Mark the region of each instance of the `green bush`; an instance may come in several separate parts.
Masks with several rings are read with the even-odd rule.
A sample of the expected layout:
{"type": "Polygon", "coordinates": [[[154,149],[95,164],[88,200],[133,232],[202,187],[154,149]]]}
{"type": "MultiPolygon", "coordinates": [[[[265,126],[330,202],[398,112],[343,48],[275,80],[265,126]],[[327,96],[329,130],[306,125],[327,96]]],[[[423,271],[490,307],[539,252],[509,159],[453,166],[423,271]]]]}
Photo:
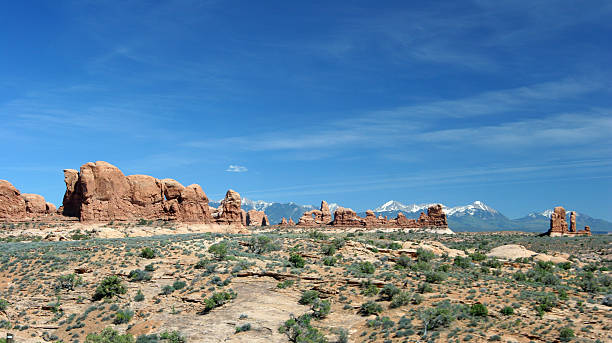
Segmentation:
{"type": "Polygon", "coordinates": [[[211,245],[208,250],[208,252],[214,255],[214,257],[218,260],[224,260],[227,256],[228,252],[228,248],[227,243],[223,242],[222,242],[211,245]]]}
{"type": "Polygon", "coordinates": [[[319,298],[319,292],[315,290],[309,290],[304,292],[303,292],[301,297],[299,301],[298,300],[299,304],[306,305],[312,304],[316,300],[319,298]]]}
{"type": "Polygon", "coordinates": [[[392,284],[386,284],[382,289],[380,292],[381,298],[384,300],[390,300],[396,295],[400,293],[400,289],[394,285],[392,284]]]}
{"type": "Polygon", "coordinates": [[[292,316],[279,328],[279,332],[287,335],[289,341],[297,343],[326,343],[328,342],[325,336],[310,324],[312,317],[306,314],[296,318],[292,316]]]}
{"type": "Polygon", "coordinates": [[[134,301],[139,302],[143,301],[145,298],[145,297],[141,290],[138,290],[138,291],[134,298],[134,301]]]}
{"type": "Polygon", "coordinates": [[[470,256],[473,261],[477,261],[478,262],[486,260],[487,256],[484,254],[477,252],[474,253],[470,255],[470,256]]]}
{"type": "Polygon", "coordinates": [[[121,324],[128,323],[132,318],[134,314],[134,312],[128,309],[124,310],[120,310],[116,312],[113,322],[113,324],[121,324]]]}
{"type": "Polygon", "coordinates": [[[72,274],[63,275],[59,276],[57,282],[56,289],[61,289],[74,290],[74,288],[82,284],[83,283],[82,278],[82,277],[75,275],[77,274],[72,273],[72,274]]]}
{"type": "Polygon", "coordinates": [[[508,316],[514,314],[514,308],[510,306],[506,306],[502,308],[500,312],[504,315],[508,316]]]}
{"type": "Polygon", "coordinates": [[[0,299],[0,311],[5,311],[7,309],[9,305],[8,301],[4,300],[5,299],[0,299]]]}
{"type": "Polygon", "coordinates": [[[537,298],[537,302],[535,306],[535,308],[538,313],[538,315],[542,316],[544,312],[550,312],[553,308],[557,306],[558,301],[556,295],[553,293],[547,293],[542,295],[537,298]]]}
{"type": "Polygon", "coordinates": [[[336,249],[335,245],[331,244],[327,245],[324,245],[322,249],[322,253],[325,255],[329,256],[334,255],[337,249],[336,249]]]}
{"type": "Polygon", "coordinates": [[[156,255],[154,250],[149,247],[146,247],[141,250],[140,256],[147,259],[151,259],[155,258],[156,255]]]}
{"type": "Polygon", "coordinates": [[[167,340],[170,343],[186,343],[186,339],[177,331],[173,331],[169,332],[165,331],[160,334],[160,338],[163,340],[167,340]]]}
{"type": "Polygon", "coordinates": [[[473,316],[481,317],[485,317],[488,315],[488,311],[487,306],[481,303],[475,303],[474,305],[473,303],[469,309],[469,313],[473,316]]]}
{"type": "Polygon", "coordinates": [[[204,300],[205,307],[202,311],[203,315],[209,312],[214,308],[219,307],[237,297],[237,294],[231,290],[229,292],[225,292],[215,293],[210,297],[204,300]]]}
{"type": "Polygon", "coordinates": [[[447,275],[445,273],[441,272],[428,272],[425,274],[426,278],[426,282],[429,283],[439,283],[443,281],[447,278],[447,275]]]}
{"type": "Polygon", "coordinates": [[[571,340],[575,335],[573,330],[571,328],[565,327],[561,329],[560,328],[559,337],[562,342],[567,342],[571,340]]]}
{"type": "Polygon", "coordinates": [[[150,273],[139,269],[131,270],[127,277],[129,278],[131,282],[146,281],[150,281],[152,277],[150,273]]]}
{"type": "Polygon", "coordinates": [[[471,258],[470,257],[466,257],[456,256],[453,261],[453,265],[458,267],[464,269],[470,268],[472,264],[471,258]]]}
{"type": "Polygon", "coordinates": [[[235,333],[238,333],[248,331],[251,329],[251,324],[249,323],[247,323],[236,327],[235,329],[235,333]]]}
{"type": "Polygon", "coordinates": [[[280,249],[280,245],[275,242],[271,237],[264,235],[258,235],[260,236],[255,236],[251,238],[247,245],[250,252],[257,254],[261,254],[267,252],[278,250],[280,249]]]}
{"type": "Polygon", "coordinates": [[[421,248],[418,248],[416,252],[417,256],[417,260],[423,262],[429,262],[435,258],[436,257],[434,253],[432,251],[421,248]]]}
{"type": "Polygon", "coordinates": [[[105,328],[101,333],[97,334],[93,333],[86,336],[85,343],[133,343],[134,339],[132,335],[126,334],[121,335],[117,331],[110,328],[105,328]]]}
{"type": "Polygon", "coordinates": [[[391,300],[390,307],[391,308],[396,308],[407,305],[408,304],[413,300],[413,297],[407,292],[401,292],[394,295],[391,300]]]}
{"type": "Polygon", "coordinates": [[[359,313],[360,313],[365,316],[373,314],[377,314],[382,312],[384,310],[383,309],[381,305],[373,301],[369,301],[367,302],[362,304],[360,307],[359,313]]]}
{"type": "Polygon", "coordinates": [[[187,286],[186,282],[180,280],[177,280],[173,283],[172,287],[176,290],[182,289],[183,288],[187,286]]]}
{"type": "Polygon", "coordinates": [[[424,338],[429,330],[434,330],[440,327],[446,327],[455,320],[457,315],[459,311],[458,307],[454,306],[447,300],[441,302],[436,304],[434,308],[427,308],[419,312],[419,317],[423,322],[423,336],[424,338]]]}
{"type": "Polygon", "coordinates": [[[294,284],[294,281],[292,280],[285,280],[281,282],[280,281],[277,285],[277,289],[278,288],[282,289],[290,287],[294,284]]]}
{"type": "Polygon", "coordinates": [[[368,274],[373,274],[375,271],[375,267],[371,262],[367,261],[366,261],[359,264],[359,270],[361,273],[368,274]]]}
{"type": "Polygon", "coordinates": [[[337,263],[338,259],[336,257],[332,256],[325,256],[322,261],[325,266],[333,266],[337,263]]]}
{"type": "Polygon", "coordinates": [[[417,291],[418,292],[422,294],[425,293],[429,293],[433,291],[433,289],[429,283],[423,283],[418,286],[417,291]]]}
{"type": "Polygon", "coordinates": [[[312,312],[313,310],[313,317],[320,319],[325,318],[329,314],[331,309],[331,305],[329,300],[323,300],[317,299],[312,303],[311,308],[312,312]]]}
{"type": "Polygon", "coordinates": [[[290,256],[289,261],[291,264],[293,266],[297,268],[302,268],[304,267],[306,262],[305,261],[303,257],[300,254],[296,253],[292,253],[290,256]]]}
{"type": "Polygon", "coordinates": [[[100,300],[104,298],[111,298],[117,295],[126,293],[126,289],[121,282],[118,276],[113,275],[106,278],[98,285],[93,296],[93,300],[100,300]]]}
{"type": "Polygon", "coordinates": [[[409,267],[412,263],[412,259],[408,256],[404,254],[403,254],[397,259],[396,263],[396,267],[400,268],[401,269],[409,267]]]}

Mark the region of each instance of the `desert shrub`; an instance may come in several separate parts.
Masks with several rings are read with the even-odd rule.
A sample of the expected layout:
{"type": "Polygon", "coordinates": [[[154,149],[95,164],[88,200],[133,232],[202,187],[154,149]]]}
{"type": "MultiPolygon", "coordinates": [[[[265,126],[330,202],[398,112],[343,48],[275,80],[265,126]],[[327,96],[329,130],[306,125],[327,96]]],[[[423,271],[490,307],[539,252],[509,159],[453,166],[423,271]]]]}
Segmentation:
{"type": "Polygon", "coordinates": [[[545,312],[550,312],[553,308],[557,306],[558,301],[556,295],[553,293],[546,293],[541,295],[537,298],[535,308],[538,313],[538,315],[542,316],[544,311],[545,312]]]}
{"type": "Polygon", "coordinates": [[[147,281],[151,280],[152,277],[150,273],[139,269],[131,270],[127,277],[133,282],[143,281],[147,281]]]}
{"type": "Polygon", "coordinates": [[[137,343],[159,343],[159,336],[156,334],[152,334],[148,335],[141,335],[137,337],[136,342],[137,343]]]}
{"type": "Polygon", "coordinates": [[[445,327],[447,326],[455,320],[459,311],[458,307],[454,306],[447,300],[441,302],[436,304],[434,308],[428,308],[424,309],[419,312],[419,317],[423,322],[423,337],[426,336],[428,331],[435,330],[436,328],[445,327]]]}
{"type": "Polygon", "coordinates": [[[312,231],[308,233],[309,238],[316,240],[326,240],[330,237],[328,235],[320,231],[316,230],[314,231],[312,231]]]}
{"type": "Polygon", "coordinates": [[[250,252],[257,254],[261,254],[267,252],[278,250],[280,249],[280,245],[274,241],[271,237],[264,235],[260,235],[251,238],[247,245],[250,252]]]}
{"type": "Polygon", "coordinates": [[[93,300],[100,300],[104,298],[111,298],[117,295],[126,293],[126,289],[121,282],[118,276],[113,275],[106,278],[98,285],[93,296],[93,300]]]}
{"type": "Polygon", "coordinates": [[[431,283],[439,283],[443,281],[447,278],[447,275],[445,273],[441,272],[428,272],[425,274],[426,280],[426,282],[431,283]]]}
{"type": "Polygon", "coordinates": [[[310,343],[326,343],[328,342],[325,336],[310,324],[312,317],[306,314],[296,318],[292,316],[279,328],[279,332],[287,335],[289,342],[310,343]]]}
{"type": "Polygon", "coordinates": [[[453,261],[453,265],[458,267],[464,269],[470,268],[472,264],[471,258],[470,257],[466,257],[456,256],[453,261]]]}
{"type": "Polygon", "coordinates": [[[324,245],[322,249],[322,253],[325,255],[330,256],[334,254],[337,250],[335,246],[336,245],[330,244],[328,245],[324,245]]]}
{"type": "Polygon", "coordinates": [[[231,290],[229,292],[225,292],[215,293],[210,297],[204,300],[205,307],[202,312],[204,314],[210,312],[213,308],[219,307],[235,298],[236,298],[237,294],[231,290]]]}
{"type": "Polygon", "coordinates": [[[338,259],[336,257],[332,256],[325,256],[322,261],[325,266],[333,266],[337,263],[338,259]]]}
{"type": "Polygon", "coordinates": [[[212,254],[218,260],[224,260],[227,256],[228,252],[228,248],[227,243],[223,242],[222,242],[211,245],[208,250],[208,252],[212,254]]]}
{"type": "Polygon", "coordinates": [[[126,334],[121,335],[117,331],[110,328],[105,328],[102,332],[98,334],[93,333],[86,335],[85,343],[133,343],[134,339],[132,335],[126,334]]]}
{"type": "Polygon", "coordinates": [[[595,293],[599,291],[600,287],[597,279],[591,271],[585,271],[587,272],[582,272],[579,274],[577,284],[583,291],[591,293],[595,293]]]}
{"type": "Polygon", "coordinates": [[[291,264],[293,266],[297,268],[302,268],[304,267],[306,262],[305,261],[303,257],[300,254],[296,253],[292,253],[290,256],[289,261],[291,264]]]}
{"type": "Polygon", "coordinates": [[[565,327],[559,330],[559,337],[562,342],[567,342],[571,340],[575,335],[573,330],[571,328],[565,327]]]}
{"type": "Polygon", "coordinates": [[[482,265],[487,267],[494,268],[501,268],[503,264],[498,260],[494,258],[492,258],[483,262],[482,265]]]}
{"type": "Polygon", "coordinates": [[[5,299],[0,299],[0,311],[5,311],[7,309],[9,305],[8,301],[4,300],[5,299]]]}
{"type": "Polygon", "coordinates": [[[377,314],[383,311],[383,309],[381,305],[373,301],[369,301],[367,302],[362,304],[360,307],[359,313],[360,313],[365,316],[373,314],[377,314]]]}
{"type": "Polygon", "coordinates": [[[132,318],[134,314],[134,312],[128,309],[124,310],[120,310],[116,312],[113,322],[115,324],[121,324],[128,323],[132,318]]]}
{"type": "Polygon", "coordinates": [[[371,262],[367,261],[363,262],[361,262],[358,267],[360,272],[366,274],[373,274],[375,271],[375,267],[371,262]]]}
{"type": "MultiPolygon", "coordinates": [[[[612,306],[612,294],[609,294],[605,296],[602,301],[602,304],[606,306],[612,306]]],[[[2,301],[3,300],[0,300],[0,305],[2,301]]],[[[1,309],[1,304],[0,307],[1,309]]]]}
{"type": "Polygon", "coordinates": [[[138,291],[134,298],[134,301],[139,302],[143,301],[145,298],[145,297],[141,290],[138,290],[138,291]]]}
{"type": "Polygon", "coordinates": [[[481,303],[475,303],[474,305],[473,303],[469,309],[469,313],[473,316],[481,317],[485,317],[488,315],[488,311],[487,306],[481,303]]]}
{"type": "Polygon", "coordinates": [[[373,284],[368,280],[367,282],[362,282],[361,287],[362,288],[363,288],[362,294],[363,294],[366,296],[373,296],[378,294],[379,292],[379,290],[377,286],[373,284]]]}
{"type": "Polygon", "coordinates": [[[203,269],[207,267],[211,262],[210,260],[206,259],[200,259],[194,266],[195,269],[203,269]]]}
{"type": "Polygon", "coordinates": [[[346,245],[346,240],[343,238],[338,237],[338,238],[333,239],[332,243],[338,250],[342,248],[346,245]]]}
{"type": "Polygon", "coordinates": [[[168,295],[174,292],[175,290],[175,288],[171,285],[167,285],[163,287],[162,286],[161,294],[164,295],[168,295]]]}
{"type": "Polygon", "coordinates": [[[392,297],[390,305],[390,308],[396,308],[407,305],[408,304],[412,302],[413,298],[410,293],[406,292],[399,292],[392,297]]]}
{"type": "Polygon", "coordinates": [[[145,271],[150,272],[151,272],[155,271],[155,267],[154,264],[149,264],[145,266],[145,271]]]}
{"type": "Polygon", "coordinates": [[[76,274],[72,273],[72,274],[63,275],[59,276],[57,280],[56,289],[61,289],[74,290],[75,287],[82,284],[82,277],[76,275],[76,274]]]}
{"type": "Polygon", "coordinates": [[[429,293],[433,291],[433,289],[429,283],[423,283],[418,286],[417,291],[418,292],[422,294],[425,293],[429,293]]]}
{"type": "Polygon", "coordinates": [[[405,268],[409,267],[412,262],[412,259],[408,256],[404,254],[402,254],[398,259],[396,262],[396,266],[400,268],[405,268]]]}
{"type": "Polygon", "coordinates": [[[443,264],[439,265],[436,269],[436,271],[443,272],[448,272],[450,269],[450,265],[448,264],[443,264]]]}
{"type": "Polygon", "coordinates": [[[392,284],[386,284],[382,289],[380,292],[381,298],[385,300],[390,300],[396,295],[400,293],[400,289],[394,285],[392,284]]]}
{"type": "Polygon", "coordinates": [[[183,288],[187,286],[186,282],[180,280],[177,280],[173,283],[172,287],[176,290],[182,289],[183,288]]]}
{"type": "Polygon", "coordinates": [[[508,316],[514,314],[514,308],[510,306],[506,306],[502,308],[500,312],[504,315],[508,316]]]}
{"type": "Polygon", "coordinates": [[[312,312],[313,310],[313,317],[320,319],[327,317],[327,316],[330,312],[331,308],[331,304],[329,300],[323,300],[317,299],[312,303],[311,308],[312,312]]]}
{"type": "Polygon", "coordinates": [[[525,281],[527,280],[527,276],[523,273],[521,272],[517,272],[513,274],[513,279],[517,281],[525,281]]]}
{"type": "Polygon", "coordinates": [[[281,282],[280,281],[277,285],[277,289],[278,288],[282,289],[287,288],[293,285],[294,283],[294,281],[292,280],[285,280],[281,282]]]}
{"type": "Polygon", "coordinates": [[[155,258],[156,255],[154,250],[153,249],[149,247],[146,247],[141,250],[140,256],[147,259],[151,259],[155,258]]]}
{"type": "Polygon", "coordinates": [[[571,262],[567,261],[569,262],[562,262],[557,264],[557,267],[563,270],[567,270],[571,269],[571,262]]]}
{"type": "Polygon", "coordinates": [[[477,252],[474,253],[470,255],[470,256],[473,261],[477,261],[478,262],[486,260],[487,256],[484,254],[477,252]]]}
{"type": "Polygon", "coordinates": [[[160,334],[160,339],[168,341],[168,343],[186,343],[186,339],[177,331],[165,331],[160,334]]]}
{"type": "Polygon", "coordinates": [[[418,261],[426,262],[430,262],[432,260],[436,257],[434,253],[432,251],[421,248],[418,248],[416,252],[418,261]]]}
{"type": "Polygon", "coordinates": [[[301,297],[299,301],[298,300],[299,304],[306,305],[312,304],[316,300],[319,298],[319,292],[315,290],[309,290],[304,292],[303,292],[301,297]]]}
{"type": "Polygon", "coordinates": [[[248,331],[251,329],[251,324],[249,323],[247,323],[236,327],[235,329],[235,333],[238,333],[248,331]]]}

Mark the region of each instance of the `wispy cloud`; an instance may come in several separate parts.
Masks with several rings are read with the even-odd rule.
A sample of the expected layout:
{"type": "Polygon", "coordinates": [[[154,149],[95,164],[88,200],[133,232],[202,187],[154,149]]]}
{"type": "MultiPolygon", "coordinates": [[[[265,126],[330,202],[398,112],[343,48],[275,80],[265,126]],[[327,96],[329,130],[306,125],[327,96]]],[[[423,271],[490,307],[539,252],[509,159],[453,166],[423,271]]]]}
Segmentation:
{"type": "Polygon", "coordinates": [[[240,173],[247,172],[248,170],[246,167],[238,165],[229,165],[229,167],[224,171],[229,172],[233,172],[240,173]]]}

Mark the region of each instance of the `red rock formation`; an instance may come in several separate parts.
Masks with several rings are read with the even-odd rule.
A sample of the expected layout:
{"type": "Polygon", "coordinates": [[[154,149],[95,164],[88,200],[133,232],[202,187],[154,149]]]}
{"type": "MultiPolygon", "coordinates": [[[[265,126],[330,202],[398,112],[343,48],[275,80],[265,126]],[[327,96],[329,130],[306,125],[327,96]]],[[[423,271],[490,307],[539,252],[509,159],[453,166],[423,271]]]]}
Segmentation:
{"type": "Polygon", "coordinates": [[[53,214],[57,213],[57,209],[55,205],[51,203],[47,202],[46,203],[46,213],[49,214],[53,214]]]}
{"type": "Polygon", "coordinates": [[[362,220],[364,221],[366,226],[369,227],[375,227],[388,226],[389,222],[383,218],[381,217],[376,217],[375,213],[371,210],[367,210],[366,213],[366,217],[362,220]]]}
{"type": "Polygon", "coordinates": [[[195,184],[185,187],[175,180],[169,179],[160,180],[146,175],[134,175],[126,176],[116,167],[106,162],[84,163],[79,172],[71,169],[64,170],[64,178],[66,185],[66,190],[61,211],[65,215],[78,217],[83,221],[138,220],[136,219],[161,220],[177,220],[187,222],[195,222],[208,223],[212,221],[208,203],[208,199],[200,186],[195,184]]]}
{"type": "Polygon", "coordinates": [[[240,226],[241,225],[245,225],[246,221],[246,214],[241,208],[241,200],[240,195],[236,192],[232,190],[228,190],[225,197],[222,201],[220,206],[213,214],[213,220],[217,223],[221,224],[234,225],[240,226]]]}
{"type": "Polygon", "coordinates": [[[289,218],[288,225],[291,226],[295,226],[295,223],[292,218],[289,218]]]}
{"type": "Polygon", "coordinates": [[[348,208],[338,207],[334,213],[334,219],[331,225],[342,227],[361,227],[365,226],[365,222],[362,218],[358,217],[356,213],[352,209],[348,208]]]}
{"type": "Polygon", "coordinates": [[[564,234],[568,231],[568,227],[566,219],[566,212],[564,208],[560,206],[556,207],[551,215],[549,232],[557,234],[564,234]]]}
{"type": "Polygon", "coordinates": [[[318,224],[315,218],[319,218],[321,214],[319,210],[313,210],[305,212],[304,212],[302,216],[299,219],[297,225],[300,226],[314,226],[318,224]]]}
{"type": "Polygon", "coordinates": [[[570,214],[570,226],[569,231],[571,232],[575,232],[577,231],[576,222],[576,212],[574,211],[573,210],[570,214]]]}
{"type": "Polygon", "coordinates": [[[37,214],[47,214],[47,208],[45,198],[40,195],[36,194],[32,194],[22,193],[21,195],[25,202],[26,208],[26,213],[37,214]]]}
{"type": "Polygon", "coordinates": [[[281,221],[278,225],[283,226],[287,226],[288,224],[287,220],[284,216],[281,221]]]}
{"type": "Polygon", "coordinates": [[[0,180],[0,219],[18,219],[24,217],[26,214],[26,207],[25,200],[21,196],[20,192],[9,182],[5,180],[0,180]]]}
{"type": "Polygon", "coordinates": [[[332,221],[332,216],[327,202],[323,200],[321,203],[320,212],[320,216],[317,220],[322,224],[326,225],[331,223],[332,221]]]}
{"type": "Polygon", "coordinates": [[[264,211],[259,211],[252,209],[254,210],[249,210],[246,215],[247,223],[248,226],[266,226],[270,225],[268,219],[264,211]]]}
{"type": "Polygon", "coordinates": [[[443,211],[442,205],[438,204],[429,207],[427,211],[427,216],[422,212],[417,222],[420,227],[448,227],[446,215],[443,211]]]}

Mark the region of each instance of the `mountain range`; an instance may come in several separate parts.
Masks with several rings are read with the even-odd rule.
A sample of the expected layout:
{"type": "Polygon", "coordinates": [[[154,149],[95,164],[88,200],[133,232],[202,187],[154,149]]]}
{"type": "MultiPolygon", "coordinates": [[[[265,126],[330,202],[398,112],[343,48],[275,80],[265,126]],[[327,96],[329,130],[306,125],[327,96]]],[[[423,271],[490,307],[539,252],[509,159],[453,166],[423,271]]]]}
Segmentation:
{"type": "MultiPolygon", "coordinates": [[[[521,218],[511,219],[481,201],[475,201],[464,206],[448,207],[444,206],[444,211],[447,215],[449,227],[454,231],[488,231],[515,230],[533,232],[544,232],[548,230],[550,215],[553,209],[530,213],[521,218]]],[[[280,222],[283,217],[293,219],[296,223],[304,212],[319,208],[319,206],[297,204],[293,202],[285,203],[258,201],[242,198],[242,208],[246,211],[253,209],[265,212],[271,223],[275,224],[280,222]]],[[[426,212],[428,207],[434,204],[415,204],[405,205],[397,201],[391,200],[374,209],[375,214],[395,218],[398,212],[402,212],[409,218],[418,218],[421,212],[426,212]]],[[[581,212],[576,212],[577,228],[582,229],[588,225],[594,233],[607,233],[612,231],[612,223],[601,219],[597,219],[581,212]]],[[[340,205],[333,203],[328,205],[332,213],[340,205]]],[[[216,207],[220,206],[220,201],[211,201],[209,205],[216,207]]],[[[365,212],[359,212],[358,216],[365,217],[365,212]]],[[[569,211],[567,211],[567,219],[569,224],[569,211]]]]}

